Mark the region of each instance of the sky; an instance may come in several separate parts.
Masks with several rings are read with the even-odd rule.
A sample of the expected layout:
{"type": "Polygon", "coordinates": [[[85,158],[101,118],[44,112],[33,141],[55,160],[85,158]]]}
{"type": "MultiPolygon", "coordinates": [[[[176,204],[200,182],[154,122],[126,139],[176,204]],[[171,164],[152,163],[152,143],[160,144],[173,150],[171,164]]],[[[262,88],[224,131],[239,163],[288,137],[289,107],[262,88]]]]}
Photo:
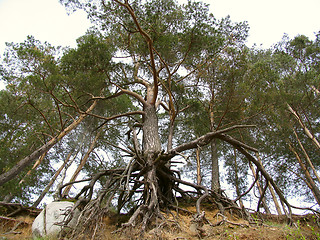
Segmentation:
{"type": "MultiPolygon", "coordinates": [[[[269,47],[282,39],[284,33],[287,33],[291,38],[299,34],[303,34],[314,40],[314,33],[320,31],[320,15],[318,12],[320,8],[320,0],[305,0],[303,1],[295,0],[205,0],[203,1],[210,4],[210,11],[214,14],[217,19],[230,15],[231,20],[238,22],[243,21],[248,21],[250,28],[248,42],[248,46],[252,46],[254,43],[265,48],[269,47]]],[[[28,35],[32,35],[37,39],[41,41],[47,41],[53,45],[69,46],[76,47],[76,39],[85,33],[91,25],[84,12],[77,11],[69,15],[63,6],[56,0],[0,0],[0,57],[5,52],[5,42],[23,42],[28,35]]],[[[178,0],[182,3],[188,0],[178,0]]]]}
{"type": "Polygon", "coordinates": [[[251,46],[255,43],[259,46],[262,44],[265,49],[280,41],[285,33],[289,35],[290,39],[298,35],[306,35],[311,39],[315,39],[315,33],[320,32],[320,0],[248,0],[209,0],[204,2],[210,3],[210,11],[218,18],[224,17],[230,14],[231,20],[240,22],[241,21],[248,21],[250,29],[248,41],[248,45],[251,46]]]}
{"type": "MultiPolygon", "coordinates": [[[[230,15],[232,21],[248,21],[250,28],[248,42],[248,46],[252,46],[254,43],[265,48],[269,47],[282,39],[284,33],[287,33],[291,38],[299,34],[303,34],[314,40],[315,33],[320,31],[320,0],[246,0],[205,0],[203,1],[210,4],[210,11],[214,14],[217,19],[230,15]]],[[[56,0],[0,0],[0,55],[4,54],[5,46],[5,42],[23,42],[28,35],[32,35],[37,39],[41,41],[46,41],[55,46],[66,46],[75,47],[77,38],[85,34],[86,30],[90,27],[90,23],[84,12],[78,11],[69,15],[63,6],[56,0]]],[[[0,82],[0,90],[5,86],[0,82]]],[[[179,2],[186,2],[186,0],[179,0],[179,2]]]]}

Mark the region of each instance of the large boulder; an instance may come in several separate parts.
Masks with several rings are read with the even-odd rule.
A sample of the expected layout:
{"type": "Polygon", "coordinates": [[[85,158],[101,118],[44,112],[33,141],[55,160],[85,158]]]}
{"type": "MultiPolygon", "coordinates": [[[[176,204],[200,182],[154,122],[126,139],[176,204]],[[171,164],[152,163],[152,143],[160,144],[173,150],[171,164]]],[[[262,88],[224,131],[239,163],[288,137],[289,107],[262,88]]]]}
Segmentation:
{"type": "Polygon", "coordinates": [[[70,214],[73,214],[72,219],[68,224],[68,227],[75,227],[79,215],[79,211],[74,211],[71,213],[72,208],[73,210],[74,203],[65,201],[59,202],[53,202],[47,205],[38,216],[37,216],[32,225],[32,229],[33,237],[45,237],[43,236],[57,237],[60,233],[66,227],[61,226],[64,221],[66,221],[70,214]]]}

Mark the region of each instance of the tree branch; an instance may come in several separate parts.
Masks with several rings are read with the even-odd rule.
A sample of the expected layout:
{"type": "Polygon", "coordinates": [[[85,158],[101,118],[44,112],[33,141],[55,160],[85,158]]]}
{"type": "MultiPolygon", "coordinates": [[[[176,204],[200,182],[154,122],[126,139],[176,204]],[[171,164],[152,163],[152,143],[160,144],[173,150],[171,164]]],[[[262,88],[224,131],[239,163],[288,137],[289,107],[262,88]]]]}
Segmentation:
{"type": "Polygon", "coordinates": [[[181,152],[199,147],[204,146],[210,143],[210,141],[214,138],[218,138],[238,146],[240,146],[246,149],[256,152],[258,152],[258,150],[243,143],[227,135],[226,135],[222,133],[228,132],[232,130],[242,128],[255,127],[255,125],[236,125],[225,129],[212,132],[210,132],[188,143],[183,144],[167,152],[169,158],[170,158],[176,155],[181,152]]]}
{"type": "Polygon", "coordinates": [[[133,9],[127,1],[124,3],[118,0],[112,0],[114,1],[120,5],[126,8],[130,14],[141,35],[144,37],[148,45],[149,53],[150,57],[150,61],[152,69],[154,83],[153,81],[153,95],[151,101],[148,103],[154,105],[156,101],[158,93],[158,78],[156,69],[154,56],[153,49],[153,42],[151,38],[148,34],[148,33],[144,31],[141,27],[135,14],[133,9]]]}
{"type": "Polygon", "coordinates": [[[88,113],[92,111],[95,107],[98,101],[94,101],[84,114],[80,114],[80,115],[77,120],[76,120],[67,127],[57,135],[45,144],[43,145],[28,156],[19,161],[16,165],[6,172],[0,175],[0,186],[11,180],[17,176],[20,173],[36,159],[40,157],[43,154],[48,151],[65,136],[71,131],[75,128],[84,120],[88,113]]]}

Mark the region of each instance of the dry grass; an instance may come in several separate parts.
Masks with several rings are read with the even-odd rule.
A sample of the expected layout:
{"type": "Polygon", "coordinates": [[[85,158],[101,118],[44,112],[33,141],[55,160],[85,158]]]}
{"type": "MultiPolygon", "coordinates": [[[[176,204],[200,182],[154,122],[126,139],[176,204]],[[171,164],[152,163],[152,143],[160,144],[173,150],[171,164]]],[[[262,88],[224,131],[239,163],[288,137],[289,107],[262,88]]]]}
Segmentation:
{"type": "MultiPolygon", "coordinates": [[[[212,240],[219,239],[244,239],[255,240],[261,239],[265,240],[288,239],[320,239],[320,230],[315,223],[314,216],[310,215],[303,217],[296,217],[296,221],[299,218],[298,228],[290,228],[284,222],[284,218],[273,216],[264,216],[265,221],[263,223],[257,220],[256,224],[250,223],[230,213],[224,215],[229,222],[225,222],[217,226],[211,226],[222,221],[223,217],[219,215],[217,210],[209,206],[204,207],[206,218],[212,225],[207,223],[197,229],[192,221],[192,216],[195,212],[194,206],[184,206],[182,207],[190,212],[180,211],[178,215],[175,211],[164,213],[167,219],[166,221],[160,221],[155,223],[157,227],[148,231],[142,236],[137,229],[128,229],[120,234],[112,234],[127,218],[126,216],[116,216],[105,217],[101,226],[96,232],[95,239],[111,240],[118,239],[126,240],[124,239],[173,240],[177,240],[208,239],[212,240]]],[[[9,239],[16,240],[31,239],[31,227],[33,218],[27,216],[25,217],[19,217],[12,221],[1,219],[0,226],[0,239],[9,239]],[[22,223],[13,231],[12,230],[18,222],[22,223]]],[[[79,236],[76,240],[85,239],[89,239],[93,236],[79,236]]]]}

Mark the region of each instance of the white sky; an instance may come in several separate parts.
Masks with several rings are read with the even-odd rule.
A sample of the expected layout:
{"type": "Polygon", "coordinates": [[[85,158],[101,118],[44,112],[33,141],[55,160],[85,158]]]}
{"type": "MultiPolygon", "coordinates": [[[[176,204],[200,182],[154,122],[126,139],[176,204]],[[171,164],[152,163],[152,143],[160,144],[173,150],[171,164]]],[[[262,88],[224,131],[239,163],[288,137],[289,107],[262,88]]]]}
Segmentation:
{"type": "MultiPolygon", "coordinates": [[[[211,5],[210,9],[218,19],[225,16],[230,15],[233,21],[248,21],[250,26],[250,35],[248,41],[249,46],[255,43],[266,48],[281,40],[284,33],[288,33],[291,38],[302,33],[314,40],[314,33],[320,31],[320,0],[305,0],[303,1],[293,0],[204,0],[211,5]]],[[[23,42],[27,35],[33,35],[37,40],[46,41],[54,45],[70,46],[72,47],[76,46],[76,39],[85,33],[90,25],[85,13],[78,11],[68,16],[64,7],[60,4],[58,0],[0,0],[0,55],[1,57],[5,49],[5,42],[23,42]]],[[[186,0],[179,0],[179,2],[186,2],[186,0]]]]}
{"type": "MultiPolygon", "coordinates": [[[[314,40],[314,33],[320,31],[320,0],[306,0],[302,1],[298,0],[203,0],[211,5],[210,9],[217,19],[230,15],[232,21],[248,21],[250,28],[250,35],[248,41],[249,47],[254,43],[267,48],[281,40],[284,33],[288,33],[291,38],[299,34],[303,34],[314,40]]],[[[37,40],[46,41],[54,45],[68,46],[75,47],[77,38],[84,34],[90,25],[85,13],[78,11],[68,16],[64,7],[60,5],[58,0],[0,0],[0,55],[1,57],[5,49],[5,42],[22,42],[26,39],[27,35],[33,35],[37,40]]],[[[4,87],[0,81],[0,89],[4,87]]],[[[179,0],[179,2],[186,2],[186,0],[179,0]]]]}
{"type": "Polygon", "coordinates": [[[250,28],[248,44],[250,46],[255,43],[258,45],[263,44],[263,47],[267,48],[281,40],[284,34],[287,33],[292,38],[299,34],[308,36],[311,39],[315,39],[315,32],[320,32],[320,0],[237,0],[207,0],[206,2],[210,3],[210,11],[218,18],[225,17],[226,15],[230,15],[232,21],[248,21],[250,28]]]}

